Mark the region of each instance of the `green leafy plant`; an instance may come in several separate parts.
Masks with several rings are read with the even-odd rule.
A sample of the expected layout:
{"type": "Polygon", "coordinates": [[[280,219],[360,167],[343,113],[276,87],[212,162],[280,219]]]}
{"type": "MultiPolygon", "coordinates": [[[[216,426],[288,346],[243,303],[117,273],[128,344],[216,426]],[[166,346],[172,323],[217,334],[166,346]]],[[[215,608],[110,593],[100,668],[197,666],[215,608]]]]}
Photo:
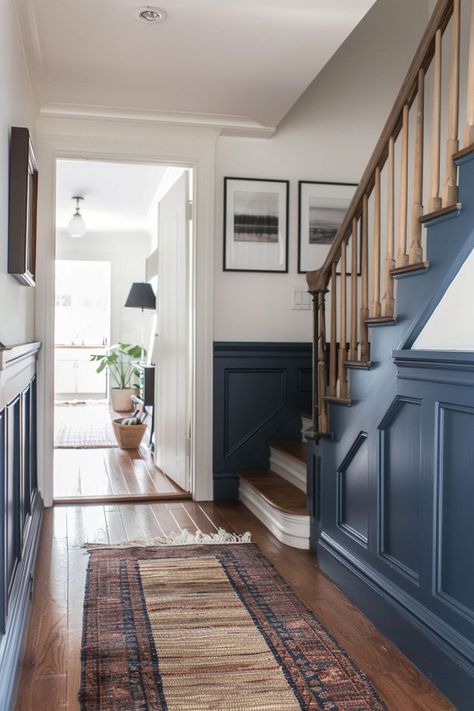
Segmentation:
{"type": "Polygon", "coordinates": [[[117,388],[122,389],[126,389],[139,386],[133,382],[134,378],[140,376],[140,372],[136,365],[136,361],[146,355],[146,350],[137,345],[133,345],[126,343],[121,343],[111,346],[107,353],[103,355],[91,355],[90,360],[100,362],[95,372],[100,373],[106,369],[108,369],[109,376],[117,388]]]}

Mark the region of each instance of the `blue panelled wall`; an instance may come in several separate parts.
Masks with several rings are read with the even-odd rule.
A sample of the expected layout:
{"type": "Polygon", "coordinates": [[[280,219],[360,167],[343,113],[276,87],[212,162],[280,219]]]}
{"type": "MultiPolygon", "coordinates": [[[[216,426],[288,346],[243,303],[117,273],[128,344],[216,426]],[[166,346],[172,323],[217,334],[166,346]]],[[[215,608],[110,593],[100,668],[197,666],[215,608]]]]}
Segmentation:
{"type": "Polygon", "coordinates": [[[301,420],[298,413],[311,411],[311,369],[312,347],[310,343],[266,343],[226,342],[214,344],[214,430],[213,434],[214,494],[216,499],[229,499],[238,497],[238,480],[235,472],[242,469],[267,469],[269,462],[269,448],[267,442],[275,438],[293,440],[301,439],[301,420]]]}
{"type": "Polygon", "coordinates": [[[412,344],[474,245],[474,164],[471,153],[460,162],[460,210],[437,218],[427,226],[427,257],[430,267],[425,273],[399,279],[397,286],[397,324],[371,329],[371,371],[351,371],[352,407],[330,406],[330,428],[335,438],[310,443],[308,478],[312,516],[312,544],[321,567],[461,711],[472,709],[474,696],[474,352],[411,351],[412,344]]]}
{"type": "MultiPolygon", "coordinates": [[[[34,367],[30,365],[31,374],[25,382],[21,368],[5,389],[8,393],[0,392],[0,709],[11,709],[14,697],[21,652],[33,582],[33,574],[43,506],[38,490],[36,445],[37,441],[37,385],[34,367]],[[20,390],[11,390],[15,383],[21,383],[20,390]]],[[[36,354],[34,349],[27,357],[35,362],[36,354]]],[[[27,358],[21,355],[21,360],[26,363],[27,358]]],[[[12,359],[13,368],[18,364],[12,359]]]]}

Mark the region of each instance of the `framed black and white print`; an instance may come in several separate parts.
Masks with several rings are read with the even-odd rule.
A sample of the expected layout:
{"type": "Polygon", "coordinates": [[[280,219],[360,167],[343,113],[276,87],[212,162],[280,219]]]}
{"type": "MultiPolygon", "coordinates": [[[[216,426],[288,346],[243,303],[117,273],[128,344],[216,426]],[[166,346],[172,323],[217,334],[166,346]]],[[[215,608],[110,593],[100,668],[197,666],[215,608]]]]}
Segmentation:
{"type": "Polygon", "coordinates": [[[299,181],[299,224],[298,247],[298,273],[305,273],[321,267],[346,213],[357,186],[351,183],[336,183],[305,181],[299,181]]]}
{"type": "Polygon", "coordinates": [[[288,203],[289,181],[239,178],[225,177],[224,182],[224,271],[288,272],[288,203]]]}

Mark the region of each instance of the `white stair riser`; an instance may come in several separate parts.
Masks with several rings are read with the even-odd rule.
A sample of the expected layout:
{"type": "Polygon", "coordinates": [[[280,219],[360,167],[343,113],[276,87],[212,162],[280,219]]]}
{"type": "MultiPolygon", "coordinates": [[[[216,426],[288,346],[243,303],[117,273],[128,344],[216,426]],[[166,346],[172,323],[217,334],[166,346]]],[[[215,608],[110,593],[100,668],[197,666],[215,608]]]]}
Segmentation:
{"type": "Polygon", "coordinates": [[[245,481],[241,480],[239,492],[239,499],[273,534],[281,542],[292,547],[309,551],[310,521],[309,516],[302,516],[289,514],[276,509],[258,494],[256,490],[247,485],[245,481]]]}
{"type": "Polygon", "coordinates": [[[275,448],[271,447],[270,458],[270,469],[278,474],[304,492],[307,490],[307,475],[306,464],[295,459],[275,448]]]}

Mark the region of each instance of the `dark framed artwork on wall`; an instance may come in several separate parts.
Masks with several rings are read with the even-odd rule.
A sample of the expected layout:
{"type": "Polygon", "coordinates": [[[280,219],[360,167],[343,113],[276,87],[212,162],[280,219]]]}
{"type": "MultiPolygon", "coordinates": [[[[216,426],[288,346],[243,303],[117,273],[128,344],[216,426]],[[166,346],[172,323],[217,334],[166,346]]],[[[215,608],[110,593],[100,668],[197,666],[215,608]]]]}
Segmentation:
{"type": "Polygon", "coordinates": [[[354,194],[357,184],[308,181],[299,181],[298,256],[298,274],[318,269],[322,266],[354,194]]]}
{"type": "Polygon", "coordinates": [[[15,277],[24,285],[35,286],[36,243],[38,170],[28,128],[12,127],[10,143],[9,182],[9,224],[8,247],[8,273],[15,277]]]}
{"type": "Polygon", "coordinates": [[[288,247],[289,181],[225,177],[224,182],[224,271],[267,272],[279,272],[284,273],[288,271],[288,247]]]}

